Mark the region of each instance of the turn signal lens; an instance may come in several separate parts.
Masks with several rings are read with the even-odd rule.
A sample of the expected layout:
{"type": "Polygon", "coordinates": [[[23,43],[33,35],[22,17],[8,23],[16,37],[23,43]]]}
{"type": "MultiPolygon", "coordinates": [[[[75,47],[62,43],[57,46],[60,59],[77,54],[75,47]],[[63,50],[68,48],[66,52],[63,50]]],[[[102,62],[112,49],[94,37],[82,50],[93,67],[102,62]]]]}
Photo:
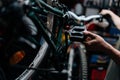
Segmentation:
{"type": "Polygon", "coordinates": [[[19,63],[25,56],[25,52],[22,50],[20,51],[18,51],[14,53],[10,59],[9,63],[12,65],[19,63]]]}

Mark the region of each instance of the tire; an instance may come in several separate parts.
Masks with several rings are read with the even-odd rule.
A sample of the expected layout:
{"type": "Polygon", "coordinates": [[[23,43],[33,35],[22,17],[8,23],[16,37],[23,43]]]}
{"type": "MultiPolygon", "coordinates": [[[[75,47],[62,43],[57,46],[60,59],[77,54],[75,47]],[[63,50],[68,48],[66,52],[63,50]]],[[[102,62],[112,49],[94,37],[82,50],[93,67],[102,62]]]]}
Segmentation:
{"type": "Polygon", "coordinates": [[[75,48],[71,48],[69,58],[68,65],[69,63],[68,68],[68,79],[66,80],[87,80],[88,74],[87,76],[88,71],[87,68],[88,70],[87,63],[87,57],[85,53],[83,48],[82,47],[80,43],[80,46],[75,48]]]}

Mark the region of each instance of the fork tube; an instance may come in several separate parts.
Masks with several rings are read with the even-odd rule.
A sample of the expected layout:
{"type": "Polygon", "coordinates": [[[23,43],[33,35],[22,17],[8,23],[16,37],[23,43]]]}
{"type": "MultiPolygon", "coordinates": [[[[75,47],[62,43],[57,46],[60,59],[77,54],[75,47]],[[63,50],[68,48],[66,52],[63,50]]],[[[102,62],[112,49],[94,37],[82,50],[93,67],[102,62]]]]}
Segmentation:
{"type": "Polygon", "coordinates": [[[65,49],[67,50],[65,50],[67,54],[68,42],[68,34],[69,33],[65,32],[65,38],[66,48],[65,49]]]}
{"type": "Polygon", "coordinates": [[[44,38],[53,50],[56,52],[56,47],[54,43],[51,38],[51,37],[48,33],[44,27],[44,26],[40,21],[37,16],[33,13],[31,16],[34,18],[40,27],[39,27],[41,30],[44,38]]]}
{"type": "MultiPolygon", "coordinates": [[[[60,43],[61,43],[62,32],[63,28],[63,24],[59,24],[59,23],[63,23],[61,22],[56,22],[58,23],[57,25],[58,29],[57,34],[57,41],[56,45],[57,47],[61,45],[60,43]]],[[[62,21],[61,17],[60,20],[61,21],[62,21]]]]}

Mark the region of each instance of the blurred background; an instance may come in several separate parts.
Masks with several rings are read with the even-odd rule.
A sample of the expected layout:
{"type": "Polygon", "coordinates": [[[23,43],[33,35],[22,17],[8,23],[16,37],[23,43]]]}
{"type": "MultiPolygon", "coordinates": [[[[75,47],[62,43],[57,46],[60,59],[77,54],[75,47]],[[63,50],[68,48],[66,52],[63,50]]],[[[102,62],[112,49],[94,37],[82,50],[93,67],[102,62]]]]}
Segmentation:
{"type": "MultiPolygon", "coordinates": [[[[103,9],[108,9],[112,11],[119,16],[120,16],[120,0],[59,0],[63,3],[69,7],[69,9],[78,15],[83,15],[87,16],[96,14],[100,14],[98,13],[103,9]]],[[[87,54],[88,60],[88,64],[89,68],[88,66],[89,75],[88,73],[89,79],[90,80],[104,80],[106,74],[106,70],[107,71],[110,60],[109,55],[108,57],[105,53],[97,52],[88,52],[88,56],[87,54]]],[[[98,33],[108,42],[115,47],[115,48],[120,49],[119,44],[119,38],[120,32],[115,26],[110,19],[109,17],[109,22],[110,20],[111,24],[105,28],[102,28],[98,27],[98,25],[93,24],[89,25],[89,26],[88,30],[92,31],[96,31],[98,33]]]]}

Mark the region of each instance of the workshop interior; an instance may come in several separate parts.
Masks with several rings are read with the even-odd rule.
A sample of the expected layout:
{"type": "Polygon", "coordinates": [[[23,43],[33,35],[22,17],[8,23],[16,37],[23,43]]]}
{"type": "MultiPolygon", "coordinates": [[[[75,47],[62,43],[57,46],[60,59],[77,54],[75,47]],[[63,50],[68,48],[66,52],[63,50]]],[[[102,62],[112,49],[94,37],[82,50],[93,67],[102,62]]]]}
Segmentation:
{"type": "MultiPolygon", "coordinates": [[[[106,9],[113,11],[116,15],[120,16],[120,0],[0,0],[0,80],[105,80],[110,68],[110,64],[112,60],[108,54],[101,51],[99,51],[95,48],[96,51],[87,50],[84,44],[85,37],[82,31],[87,30],[94,33],[99,35],[106,41],[116,49],[120,50],[120,31],[115,25],[109,15],[101,16],[100,11],[106,9]],[[97,24],[104,23],[106,24],[102,26],[97,24]]],[[[115,73],[116,71],[110,75],[115,73]]],[[[113,62],[115,65],[114,61],[113,62]]]]}

